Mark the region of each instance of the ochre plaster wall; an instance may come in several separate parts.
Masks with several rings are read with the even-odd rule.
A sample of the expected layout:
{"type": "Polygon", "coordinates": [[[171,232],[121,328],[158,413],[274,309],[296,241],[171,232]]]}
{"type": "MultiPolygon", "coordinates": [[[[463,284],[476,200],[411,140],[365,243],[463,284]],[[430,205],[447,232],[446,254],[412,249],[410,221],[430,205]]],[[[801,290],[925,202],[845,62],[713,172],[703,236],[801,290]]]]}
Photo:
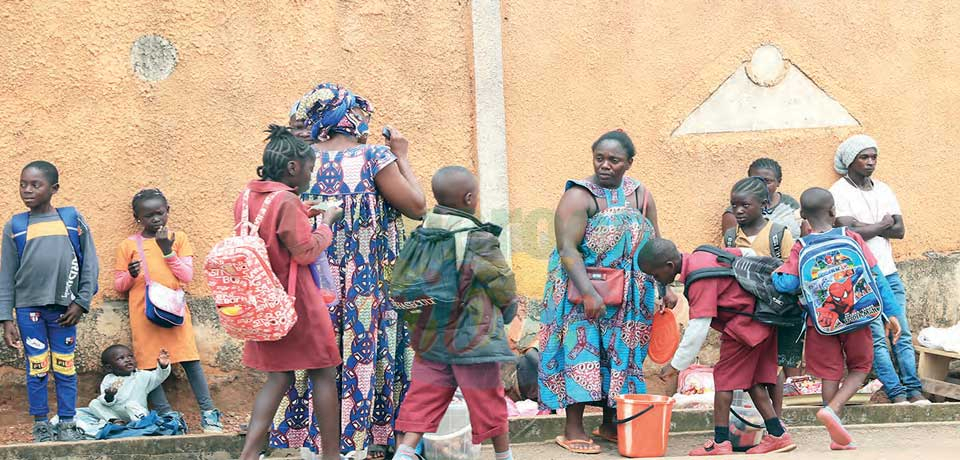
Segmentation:
{"type": "MultiPolygon", "coordinates": [[[[119,0],[62,2],[9,2],[0,7],[0,65],[5,71],[0,83],[0,149],[5,159],[0,166],[0,214],[5,219],[24,208],[16,192],[20,168],[30,160],[47,159],[60,167],[62,188],[54,203],[76,205],[91,224],[102,262],[101,286],[112,286],[114,255],[119,242],[134,231],[129,201],[139,188],[158,186],[168,195],[172,208],[171,228],[188,232],[194,243],[200,262],[211,246],[232,231],[232,204],[245,183],[256,175],[268,123],[286,123],[290,104],[320,81],[338,81],[371,100],[376,108],[370,138],[380,143],[380,127],[389,122],[411,139],[410,160],[425,186],[438,164],[463,164],[475,170],[470,12],[467,2],[438,2],[428,9],[400,0],[369,2],[347,0],[211,2],[184,1],[166,2],[119,0]],[[177,47],[179,61],[170,78],[152,84],[141,80],[131,71],[130,47],[139,36],[161,34],[177,47]]],[[[191,287],[194,295],[208,292],[202,276],[191,287]]],[[[108,287],[103,295],[115,296],[108,287]]]]}
{"type": "MultiPolygon", "coordinates": [[[[548,253],[553,249],[553,213],[566,180],[591,174],[589,146],[603,131],[622,127],[633,136],[639,155],[630,174],[649,185],[657,200],[663,232],[687,250],[718,237],[719,215],[731,186],[756,156],[773,156],[785,167],[784,191],[796,196],[808,185],[829,186],[836,178],[831,167],[835,146],[850,133],[868,132],[880,141],[881,162],[878,177],[890,183],[900,198],[907,225],[907,239],[895,245],[900,259],[915,259],[928,250],[947,252],[960,248],[955,177],[960,167],[951,158],[960,107],[960,31],[948,21],[960,14],[960,5],[949,2],[908,6],[826,2],[740,2],[719,8],[691,1],[645,8],[630,0],[537,2],[508,0],[502,4],[504,71],[513,256],[522,295],[541,297],[548,253]],[[862,127],[672,136],[679,124],[763,43],[771,43],[861,122],[862,127]]],[[[160,186],[173,205],[172,228],[189,232],[200,257],[232,228],[230,205],[259,162],[265,125],[285,121],[290,103],[319,81],[339,81],[371,99],[377,108],[372,132],[387,122],[401,128],[411,140],[411,160],[424,186],[437,166],[458,163],[475,170],[474,109],[470,7],[467,1],[430,2],[429,6],[397,0],[370,2],[347,0],[244,2],[225,8],[221,3],[120,1],[12,2],[0,6],[0,64],[5,69],[0,84],[0,148],[6,160],[0,164],[0,213],[5,217],[23,209],[15,189],[20,168],[31,159],[49,159],[61,168],[62,191],[55,202],[77,205],[91,223],[101,256],[103,297],[117,297],[111,289],[115,247],[133,230],[128,201],[143,186],[160,186]],[[135,39],[146,34],[161,34],[177,47],[179,62],[168,80],[144,83],[130,71],[130,48],[135,39]]],[[[127,341],[123,302],[111,302],[90,317],[79,335],[91,337],[78,359],[83,369],[96,369],[96,348],[110,339],[127,341]]],[[[237,344],[224,339],[210,310],[198,316],[204,360],[227,371],[237,365],[237,344]]],[[[201,298],[207,291],[200,276],[190,290],[201,298]]],[[[941,317],[957,317],[953,299],[941,317]]],[[[14,355],[6,353],[2,363],[16,364],[14,355]]],[[[198,300],[195,308],[211,310],[208,302],[198,300]]]]}
{"type": "Polygon", "coordinates": [[[960,30],[952,19],[960,16],[960,4],[949,2],[908,4],[864,2],[729,2],[720,7],[714,2],[656,2],[645,6],[633,1],[556,1],[550,3],[508,0],[503,3],[504,71],[514,253],[513,260],[524,295],[542,296],[547,257],[553,248],[553,213],[567,179],[591,175],[590,144],[605,131],[623,127],[632,137],[639,153],[629,174],[648,185],[656,198],[662,232],[687,251],[706,241],[719,241],[719,220],[733,182],[746,175],[747,164],[759,156],[770,156],[783,164],[783,191],[797,197],[806,186],[830,186],[837,178],[832,168],[835,147],[848,135],[864,131],[877,139],[881,149],[877,177],[891,185],[901,202],[907,229],[906,240],[894,243],[898,259],[913,259],[928,251],[953,251],[959,247],[956,179],[960,167],[954,159],[960,96],[960,30]],[[862,123],[861,127],[671,136],[680,123],[763,43],[771,43],[862,123]]]}

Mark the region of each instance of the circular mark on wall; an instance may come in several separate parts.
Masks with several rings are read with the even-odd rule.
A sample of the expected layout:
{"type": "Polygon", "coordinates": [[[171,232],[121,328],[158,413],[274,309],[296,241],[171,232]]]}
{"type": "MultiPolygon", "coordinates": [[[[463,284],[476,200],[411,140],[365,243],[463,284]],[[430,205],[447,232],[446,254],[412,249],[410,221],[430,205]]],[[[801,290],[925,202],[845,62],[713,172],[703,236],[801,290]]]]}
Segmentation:
{"type": "Polygon", "coordinates": [[[134,73],[140,78],[147,81],[160,81],[169,77],[176,66],[178,59],[176,47],[167,39],[158,35],[145,35],[138,38],[133,44],[131,51],[131,65],[134,73]]]}
{"type": "Polygon", "coordinates": [[[748,77],[756,84],[760,86],[769,87],[775,86],[783,80],[789,68],[789,64],[783,57],[782,53],[776,46],[767,44],[758,47],[746,67],[748,77]]]}

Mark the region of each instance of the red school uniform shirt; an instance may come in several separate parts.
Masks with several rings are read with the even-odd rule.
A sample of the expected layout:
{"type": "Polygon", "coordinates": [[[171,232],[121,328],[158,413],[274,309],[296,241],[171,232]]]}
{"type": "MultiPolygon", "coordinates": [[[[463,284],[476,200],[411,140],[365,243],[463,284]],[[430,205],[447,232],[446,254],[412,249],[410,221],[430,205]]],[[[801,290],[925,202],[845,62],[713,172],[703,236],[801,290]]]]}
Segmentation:
{"type": "MultiPolygon", "coordinates": [[[[768,337],[774,331],[770,326],[754,321],[750,315],[754,312],[755,297],[743,289],[734,277],[703,278],[690,285],[687,291],[690,315],[690,319],[705,318],[712,318],[711,327],[750,347],[756,346],[768,337]]],[[[695,252],[691,254],[683,254],[679,278],[682,284],[693,271],[705,268],[726,267],[726,265],[719,263],[715,255],[705,252],[695,252]]],[[[738,256],[742,256],[741,250],[736,248],[725,248],[724,250],[738,256]]]]}

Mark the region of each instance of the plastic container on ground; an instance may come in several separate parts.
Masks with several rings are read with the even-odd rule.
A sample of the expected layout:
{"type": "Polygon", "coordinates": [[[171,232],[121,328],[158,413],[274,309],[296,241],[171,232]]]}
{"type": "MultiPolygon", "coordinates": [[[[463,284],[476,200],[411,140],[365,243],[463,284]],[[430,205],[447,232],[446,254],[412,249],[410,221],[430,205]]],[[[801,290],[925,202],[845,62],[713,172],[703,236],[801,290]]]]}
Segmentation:
{"type": "Polygon", "coordinates": [[[760,427],[751,426],[743,422],[732,413],[730,415],[730,440],[735,451],[744,451],[755,446],[761,442],[764,432],[764,423],[762,417],[755,407],[748,393],[741,390],[735,391],[731,409],[749,422],[760,427]]]}
{"type": "Polygon", "coordinates": [[[481,446],[472,443],[472,430],[469,419],[469,412],[465,403],[461,397],[451,402],[446,413],[441,422],[436,433],[428,433],[423,436],[423,456],[428,460],[473,460],[481,458],[481,446]]]}
{"type": "Polygon", "coordinates": [[[625,457],[635,458],[642,457],[662,457],[666,452],[673,408],[675,401],[668,396],[627,394],[617,397],[618,448],[621,455],[625,457]]]}

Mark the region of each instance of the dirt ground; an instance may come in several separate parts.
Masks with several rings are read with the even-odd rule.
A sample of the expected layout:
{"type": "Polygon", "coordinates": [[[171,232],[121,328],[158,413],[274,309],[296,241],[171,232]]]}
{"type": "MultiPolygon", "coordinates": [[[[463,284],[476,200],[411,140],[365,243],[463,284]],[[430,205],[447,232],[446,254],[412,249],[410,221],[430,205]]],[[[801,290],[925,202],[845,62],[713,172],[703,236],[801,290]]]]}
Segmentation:
{"type": "MultiPolygon", "coordinates": [[[[240,375],[207,375],[213,399],[223,414],[222,421],[226,432],[238,432],[240,425],[246,423],[254,396],[264,381],[259,373],[247,373],[240,375]]],[[[8,373],[0,376],[0,445],[31,441],[32,417],[29,415],[23,373],[8,373]]],[[[174,409],[184,413],[191,433],[200,433],[200,412],[189,385],[180,367],[174,365],[174,371],[164,384],[165,391],[174,409]]],[[[78,380],[78,406],[84,406],[99,395],[99,386],[102,376],[94,374],[80,376],[78,380]]],[[[52,417],[56,412],[56,399],[52,378],[48,386],[52,417]]]]}
{"type": "MultiPolygon", "coordinates": [[[[868,458],[878,460],[935,460],[955,458],[960,450],[960,423],[943,423],[854,426],[849,428],[859,448],[855,451],[837,452],[829,451],[829,437],[824,429],[816,427],[796,428],[790,431],[799,448],[791,453],[749,456],[753,459],[818,460],[868,458]]],[[[597,460],[620,459],[616,445],[601,440],[604,450],[602,454],[589,456],[570,454],[553,443],[515,445],[513,449],[515,459],[586,459],[597,460]]],[[[667,458],[687,458],[685,453],[701,444],[713,433],[687,433],[671,436],[668,443],[667,458]]]]}

